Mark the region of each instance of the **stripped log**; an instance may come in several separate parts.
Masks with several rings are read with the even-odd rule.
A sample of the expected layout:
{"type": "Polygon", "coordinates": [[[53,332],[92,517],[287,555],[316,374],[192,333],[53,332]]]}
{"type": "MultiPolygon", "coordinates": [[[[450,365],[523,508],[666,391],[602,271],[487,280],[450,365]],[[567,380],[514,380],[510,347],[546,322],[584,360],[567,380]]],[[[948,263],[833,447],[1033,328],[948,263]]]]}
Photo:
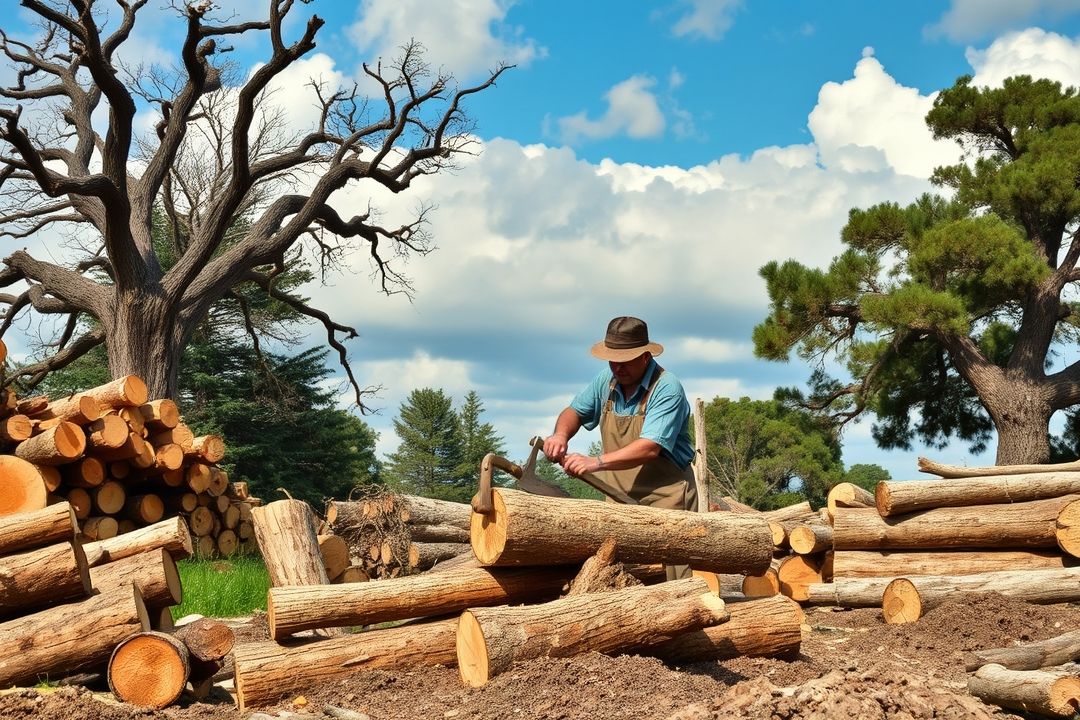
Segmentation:
{"type": "Polygon", "coordinates": [[[1073,718],[1080,707],[1080,678],[1060,672],[1010,670],[996,664],[991,664],[982,667],[968,679],[968,691],[985,702],[1009,709],[1050,717],[1073,718]]]}
{"type": "Polygon", "coordinates": [[[456,641],[457,619],[411,624],[389,629],[376,630],[329,639],[319,639],[296,645],[284,645],[273,642],[242,643],[234,649],[236,695],[240,712],[270,703],[292,692],[306,690],[315,685],[374,669],[399,669],[426,666],[453,666],[456,661],[456,641]]]}
{"type": "Polygon", "coordinates": [[[107,540],[84,545],[89,566],[93,567],[137,554],[160,548],[166,549],[175,560],[189,558],[193,553],[192,537],[187,525],[182,518],[174,517],[159,522],[107,540]]]}
{"type": "Polygon", "coordinates": [[[592,651],[605,653],[655,644],[685,632],[724,622],[729,616],[724,601],[708,590],[707,584],[699,578],[689,578],[648,586],[630,587],[614,591],[566,597],[545,604],[469,609],[460,616],[457,634],[457,655],[461,679],[470,687],[480,687],[515,662],[544,656],[566,657],[592,651]]]}
{"type": "Polygon", "coordinates": [[[892,577],[923,575],[967,575],[1004,570],[1023,569],[1058,568],[1067,567],[1078,563],[1075,559],[1052,550],[1040,551],[1000,550],[964,550],[922,551],[913,549],[904,551],[844,550],[835,552],[833,556],[833,572],[835,578],[892,577]]]}
{"type": "Polygon", "coordinates": [[[791,529],[788,534],[788,543],[792,551],[798,554],[807,555],[833,550],[833,533],[832,526],[822,523],[802,523],[791,529]]]}
{"type": "Polygon", "coordinates": [[[885,619],[893,623],[911,622],[921,617],[925,612],[951,597],[966,593],[992,592],[1038,604],[1073,602],[1080,601],[1080,568],[1002,571],[962,576],[917,576],[896,578],[882,592],[882,602],[891,608],[885,619]]]}
{"type": "Polygon", "coordinates": [[[1065,664],[1080,659],[1080,630],[1074,630],[1052,638],[1020,646],[978,650],[968,653],[965,657],[965,668],[969,673],[987,664],[997,664],[1012,670],[1033,670],[1065,664]]]}
{"type": "Polygon", "coordinates": [[[804,602],[812,605],[835,606],[851,608],[870,607],[880,607],[885,587],[895,578],[889,577],[868,577],[850,579],[834,578],[833,582],[813,583],[806,586],[804,602]]]}
{"type": "Polygon", "coordinates": [[[1033,473],[1045,473],[1066,471],[1080,471],[1080,461],[1075,461],[1053,464],[1017,465],[988,466],[984,467],[970,467],[941,464],[923,457],[918,457],[918,469],[923,472],[934,474],[944,478],[956,478],[975,477],[995,475],[1015,475],[1033,473]]]}
{"type": "Polygon", "coordinates": [[[6,688],[16,684],[33,683],[40,679],[74,672],[95,670],[105,664],[116,645],[132,633],[149,629],[149,617],[138,590],[131,585],[94,595],[80,602],[61,605],[0,624],[0,688],[6,688]]]}
{"type": "Polygon", "coordinates": [[[83,455],[86,445],[86,436],[80,426],[64,421],[59,421],[56,425],[18,444],[14,451],[16,456],[28,462],[43,465],[61,465],[74,461],[83,455]]]}
{"type": "Polygon", "coordinates": [[[304,585],[328,585],[328,578],[320,554],[313,513],[307,503],[298,500],[287,499],[272,502],[265,506],[253,509],[253,519],[256,538],[265,561],[273,587],[304,585]]]}
{"type": "Polygon", "coordinates": [[[77,521],[73,510],[69,503],[61,502],[37,510],[14,514],[0,515],[0,555],[22,550],[49,545],[65,540],[74,540],[77,532],[77,521]]]}
{"type": "Polygon", "coordinates": [[[89,595],[92,587],[85,556],[80,545],[73,540],[43,547],[0,556],[0,615],[10,616],[19,612],[89,595]]]}
{"type": "Polygon", "coordinates": [[[148,609],[156,610],[161,608],[180,604],[182,600],[182,587],[175,561],[165,548],[158,548],[93,567],[89,572],[93,587],[100,591],[126,585],[133,584],[138,588],[148,609]]]}
{"type": "Polygon", "coordinates": [[[677,665],[712,660],[723,660],[741,656],[794,658],[800,651],[804,613],[798,603],[782,595],[776,595],[771,597],[727,603],[730,618],[727,622],[680,635],[670,640],[643,650],[644,654],[657,656],[669,664],[677,665]]]}
{"type": "Polygon", "coordinates": [[[1009,504],[931,509],[893,518],[882,518],[875,507],[843,509],[835,514],[833,529],[833,540],[835,549],[889,549],[982,548],[989,547],[1012,548],[1053,547],[1057,545],[1055,529],[1060,510],[1078,497],[1071,496],[1009,504]]]}
{"type": "Polygon", "coordinates": [[[333,585],[273,587],[268,591],[267,614],[271,638],[280,639],[304,630],[331,627],[359,626],[410,618],[456,613],[471,607],[527,602],[557,597],[564,584],[574,577],[577,567],[556,566],[545,568],[465,568],[357,585],[333,585]]]}
{"type": "Polygon", "coordinates": [[[697,569],[721,573],[760,573],[769,567],[773,551],[772,537],[766,519],[748,514],[704,513],[549,497],[496,488],[493,492],[493,509],[491,513],[473,513],[471,528],[471,543],[474,554],[481,563],[488,566],[569,564],[583,561],[595,552],[608,537],[615,537],[620,559],[629,562],[661,562],[668,565],[688,565],[697,569]]]}
{"type": "Polygon", "coordinates": [[[139,706],[159,709],[169,706],[178,700],[188,681],[190,672],[189,652],[183,642],[169,634],[155,631],[145,631],[131,635],[118,644],[109,660],[107,671],[108,686],[115,696],[122,701],[139,706]]]}
{"type": "Polygon", "coordinates": [[[875,503],[879,513],[885,518],[924,509],[1023,502],[1080,493],[1080,471],[1068,472],[1044,473],[898,482],[883,481],[878,484],[875,493],[875,503]]]}

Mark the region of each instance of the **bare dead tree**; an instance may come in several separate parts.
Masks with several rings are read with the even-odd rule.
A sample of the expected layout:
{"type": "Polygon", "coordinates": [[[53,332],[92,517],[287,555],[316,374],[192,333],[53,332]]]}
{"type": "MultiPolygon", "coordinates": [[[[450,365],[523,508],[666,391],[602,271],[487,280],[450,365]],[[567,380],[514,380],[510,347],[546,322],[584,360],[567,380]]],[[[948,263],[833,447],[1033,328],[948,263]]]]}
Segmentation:
{"type": "Polygon", "coordinates": [[[17,70],[16,82],[0,91],[0,237],[29,238],[57,225],[84,230],[93,240],[68,264],[42,260],[21,249],[9,254],[0,270],[1,304],[5,305],[0,338],[23,310],[58,319],[59,335],[41,360],[20,369],[14,377],[32,385],[104,342],[112,375],[140,374],[156,396],[174,396],[179,357],[197,327],[219,300],[239,301],[237,290],[248,283],[325,326],[327,344],[338,353],[362,409],[364,393],[349,367],[343,342],[358,333],[274,283],[298,252],[307,251],[325,270],[349,247],[367,248],[380,289],[388,293],[412,291],[408,279],[398,269],[399,259],[431,251],[423,206],[408,223],[385,228],[372,207],[346,218],[330,204],[336,192],[361,182],[396,193],[406,192],[416,177],[440,172],[471,147],[470,123],[461,106],[468,96],[491,87],[508,66],[499,66],[479,85],[457,88],[450,76],[429,70],[420,46],[412,42],[395,61],[362,66],[380,96],[366,101],[357,89],[311,85],[320,111],[315,126],[293,137],[283,132],[266,97],[273,80],[313,49],[323,20],[313,14],[291,44],[282,32],[287,14],[300,11],[294,0],[268,0],[270,19],[241,22],[215,20],[209,1],[175,6],[186,29],[176,70],[125,68],[116,58],[147,0],[114,0],[122,15],[108,33],[94,0],[19,0],[39,21],[41,33],[34,43],[20,40],[0,28],[0,49],[17,70]],[[266,33],[271,55],[243,84],[229,85],[224,42],[247,33],[266,33]],[[164,268],[153,238],[155,213],[165,214],[172,265],[164,268]],[[158,110],[160,119],[149,138],[136,135],[136,112],[149,107],[158,110]],[[100,106],[108,107],[108,124],[102,136],[91,117],[100,106]]]}

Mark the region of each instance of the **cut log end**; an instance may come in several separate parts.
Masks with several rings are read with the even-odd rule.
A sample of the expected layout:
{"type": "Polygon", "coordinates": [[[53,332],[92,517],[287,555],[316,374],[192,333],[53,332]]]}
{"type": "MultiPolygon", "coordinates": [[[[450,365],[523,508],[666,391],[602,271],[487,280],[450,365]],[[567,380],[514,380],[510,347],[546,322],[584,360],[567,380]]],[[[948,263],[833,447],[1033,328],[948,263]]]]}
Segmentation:
{"type": "Polygon", "coordinates": [[[746,576],[742,583],[742,591],[745,596],[749,598],[754,597],[768,597],[780,594],[780,585],[777,573],[774,569],[770,568],[764,574],[758,575],[746,576]]]}
{"type": "Polygon", "coordinates": [[[1080,557],[1080,500],[1068,504],[1058,513],[1055,530],[1055,534],[1058,546],[1065,552],[1074,557],[1080,557]]]}
{"type": "Polygon", "coordinates": [[[136,705],[160,709],[173,704],[179,697],[187,683],[190,670],[187,648],[180,641],[166,634],[155,632],[143,632],[131,636],[117,646],[110,659],[108,667],[108,680],[110,688],[120,700],[136,705]]]}
{"type": "Polygon", "coordinates": [[[490,680],[490,669],[487,646],[482,629],[479,623],[471,612],[465,610],[459,618],[457,629],[456,643],[460,677],[464,683],[471,687],[482,687],[490,680]]]}
{"type": "Polygon", "coordinates": [[[505,503],[499,493],[492,492],[493,510],[489,513],[472,513],[470,523],[470,539],[474,554],[478,561],[483,565],[496,562],[502,554],[505,547],[507,535],[507,515],[505,503]]]}
{"type": "Polygon", "coordinates": [[[48,494],[45,481],[40,471],[31,463],[13,456],[0,456],[0,515],[6,515],[39,510],[46,507],[48,494]]]}
{"type": "Polygon", "coordinates": [[[903,624],[915,622],[922,617],[924,609],[921,596],[911,580],[904,578],[898,578],[887,584],[882,597],[882,610],[886,624],[903,624]]]}
{"type": "Polygon", "coordinates": [[[875,487],[874,494],[874,503],[879,512],[882,517],[887,517],[891,515],[892,504],[891,495],[888,483],[881,482],[875,487]]]}

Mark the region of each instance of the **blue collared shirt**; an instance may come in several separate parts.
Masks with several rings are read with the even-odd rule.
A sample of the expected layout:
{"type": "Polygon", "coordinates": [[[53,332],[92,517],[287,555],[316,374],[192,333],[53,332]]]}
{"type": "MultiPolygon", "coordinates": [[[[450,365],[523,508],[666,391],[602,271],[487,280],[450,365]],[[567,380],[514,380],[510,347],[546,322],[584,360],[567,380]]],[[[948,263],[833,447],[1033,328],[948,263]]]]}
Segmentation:
{"type": "MultiPolygon", "coordinates": [[[[693,458],[694,452],[689,433],[688,422],[690,415],[690,406],[680,381],[669,371],[665,371],[660,377],[647,402],[641,436],[659,444],[662,451],[681,468],[686,468],[693,458]]],[[[572,400],[570,406],[577,414],[585,429],[592,430],[599,424],[601,413],[606,404],[613,375],[607,366],[572,400]]],[[[615,415],[634,415],[659,365],[655,360],[651,360],[638,387],[631,397],[624,397],[622,387],[615,383],[613,409],[615,415]]]]}

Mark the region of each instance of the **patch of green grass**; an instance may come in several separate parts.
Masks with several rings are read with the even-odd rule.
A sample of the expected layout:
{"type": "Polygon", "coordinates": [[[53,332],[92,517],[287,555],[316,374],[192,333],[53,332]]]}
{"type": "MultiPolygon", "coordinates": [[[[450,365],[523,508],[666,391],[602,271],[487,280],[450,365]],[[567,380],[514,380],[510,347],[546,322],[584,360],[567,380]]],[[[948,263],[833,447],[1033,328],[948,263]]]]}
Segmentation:
{"type": "Polygon", "coordinates": [[[183,591],[183,602],[171,609],[174,619],[193,614],[214,618],[238,617],[248,615],[257,610],[265,611],[267,606],[267,592],[270,586],[269,576],[261,557],[257,555],[245,555],[230,558],[226,560],[192,559],[184,560],[177,563],[183,591]]]}

